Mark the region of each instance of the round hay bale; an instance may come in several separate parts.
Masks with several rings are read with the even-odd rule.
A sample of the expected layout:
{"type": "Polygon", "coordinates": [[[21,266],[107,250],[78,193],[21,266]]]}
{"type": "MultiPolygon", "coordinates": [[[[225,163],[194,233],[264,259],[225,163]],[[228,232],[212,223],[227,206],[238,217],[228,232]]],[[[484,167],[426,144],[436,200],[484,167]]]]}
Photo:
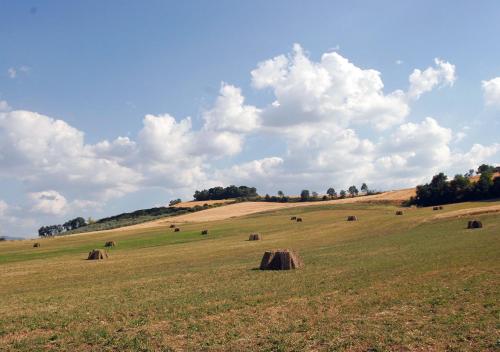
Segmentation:
{"type": "Polygon", "coordinates": [[[303,267],[304,265],[302,261],[298,255],[294,251],[287,249],[279,249],[265,252],[262,258],[260,266],[260,270],[288,270],[297,269],[303,267]]]}
{"type": "Polygon", "coordinates": [[[482,228],[483,226],[481,221],[477,220],[470,220],[472,221],[468,221],[468,229],[473,229],[482,228]]]}
{"type": "Polygon", "coordinates": [[[301,217],[297,217],[296,220],[298,222],[302,222],[303,221],[301,217]]]}
{"type": "Polygon", "coordinates": [[[107,251],[99,249],[95,249],[90,252],[87,259],[90,260],[100,260],[107,259],[108,257],[107,251]]]}
{"type": "Polygon", "coordinates": [[[105,247],[112,247],[116,246],[116,242],[114,241],[108,241],[106,242],[105,243],[105,247]]]}
{"type": "Polygon", "coordinates": [[[175,228],[176,227],[175,224],[171,224],[169,227],[171,228],[175,228]]]}
{"type": "Polygon", "coordinates": [[[293,216],[289,219],[293,221],[297,219],[297,217],[295,216],[293,216]]]}
{"type": "Polygon", "coordinates": [[[260,234],[258,233],[253,233],[249,235],[249,241],[262,240],[262,238],[260,234]]]}
{"type": "Polygon", "coordinates": [[[396,210],[396,215],[403,215],[403,211],[402,210],[398,210],[397,212],[396,210]]]}
{"type": "Polygon", "coordinates": [[[208,230],[202,230],[201,233],[203,235],[208,235],[208,230]]]}
{"type": "Polygon", "coordinates": [[[37,248],[41,246],[40,243],[36,242],[38,243],[34,243],[33,246],[33,247],[37,248]]]}
{"type": "Polygon", "coordinates": [[[347,217],[347,221],[356,221],[358,220],[356,216],[352,215],[351,215],[347,217]]]}
{"type": "Polygon", "coordinates": [[[180,228],[176,228],[178,227],[174,228],[174,232],[180,232],[180,228]]]}

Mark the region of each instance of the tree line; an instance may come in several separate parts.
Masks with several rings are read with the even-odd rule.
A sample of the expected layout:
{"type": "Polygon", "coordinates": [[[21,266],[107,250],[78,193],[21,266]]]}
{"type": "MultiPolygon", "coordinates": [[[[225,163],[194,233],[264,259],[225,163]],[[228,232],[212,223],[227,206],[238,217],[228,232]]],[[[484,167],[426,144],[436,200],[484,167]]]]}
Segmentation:
{"type": "Polygon", "coordinates": [[[196,190],[193,196],[195,200],[199,201],[210,200],[219,200],[233,198],[249,198],[258,196],[257,191],[255,187],[239,186],[231,185],[227,187],[214,187],[207,190],[205,189],[200,191],[196,190]]]}
{"type": "Polygon", "coordinates": [[[458,173],[452,180],[448,181],[448,177],[443,173],[439,173],[432,178],[431,182],[423,185],[418,185],[416,189],[416,196],[411,198],[409,203],[421,206],[429,206],[441,204],[478,200],[490,199],[500,197],[500,177],[493,178],[493,173],[499,169],[490,165],[484,164],[478,168],[479,179],[475,182],[471,180],[474,169],[462,175],[458,173]]]}
{"type": "Polygon", "coordinates": [[[39,228],[38,233],[40,237],[46,237],[55,236],[67,231],[75,230],[76,229],[88,225],[85,219],[81,217],[77,217],[68,221],[61,225],[55,225],[43,226],[39,228]]]}

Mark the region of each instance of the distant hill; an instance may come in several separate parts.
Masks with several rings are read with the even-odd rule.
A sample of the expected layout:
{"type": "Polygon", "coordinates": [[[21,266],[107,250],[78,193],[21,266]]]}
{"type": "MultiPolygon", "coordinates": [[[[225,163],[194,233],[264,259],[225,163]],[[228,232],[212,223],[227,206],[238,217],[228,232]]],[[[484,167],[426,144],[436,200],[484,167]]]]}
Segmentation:
{"type": "Polygon", "coordinates": [[[0,241],[15,240],[20,240],[25,239],[21,237],[5,236],[0,236],[0,241]]]}

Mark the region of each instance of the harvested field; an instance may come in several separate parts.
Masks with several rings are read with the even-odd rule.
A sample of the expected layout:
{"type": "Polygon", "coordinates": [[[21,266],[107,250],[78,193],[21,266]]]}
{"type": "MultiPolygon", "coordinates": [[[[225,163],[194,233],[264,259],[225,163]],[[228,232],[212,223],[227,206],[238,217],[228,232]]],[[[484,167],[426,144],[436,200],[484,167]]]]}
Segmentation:
{"type": "Polygon", "coordinates": [[[434,216],[481,210],[500,205],[499,201],[449,204],[438,214],[430,208],[407,209],[404,216],[393,216],[398,207],[386,204],[326,204],[277,210],[207,223],[193,222],[182,224],[182,237],[163,227],[79,235],[37,240],[43,246],[33,251],[32,241],[7,241],[0,243],[0,295],[3,300],[0,309],[0,350],[11,351],[201,351],[495,351],[498,339],[500,236],[500,215],[495,212],[483,213],[467,219],[454,217],[436,220],[434,216]],[[287,248],[299,252],[304,268],[292,271],[258,270],[264,252],[287,248]],[[84,260],[90,249],[101,247],[106,240],[119,243],[107,260],[95,261],[84,260]],[[246,242],[249,234],[265,231],[265,241],[246,242]],[[482,221],[483,229],[471,231],[466,228],[467,220],[482,221]],[[345,218],[354,213],[363,221],[348,223],[345,218]],[[303,217],[306,221],[299,226],[290,220],[291,216],[303,217]],[[200,230],[208,228],[211,236],[200,236],[200,230]]]}
{"type": "MultiPolygon", "coordinates": [[[[391,203],[398,204],[406,200],[415,195],[415,189],[406,189],[386,192],[374,195],[315,202],[282,203],[266,202],[242,202],[204,210],[194,213],[185,214],[169,218],[161,219],[116,229],[92,232],[87,232],[87,234],[123,231],[138,230],[164,226],[172,226],[172,223],[199,222],[215,221],[229,219],[262,212],[299,207],[338,204],[375,203],[373,204],[384,203],[391,203]]],[[[196,205],[202,205],[207,202],[187,202],[183,204],[200,203],[196,205]]],[[[222,201],[212,201],[217,203],[222,201]]]]}

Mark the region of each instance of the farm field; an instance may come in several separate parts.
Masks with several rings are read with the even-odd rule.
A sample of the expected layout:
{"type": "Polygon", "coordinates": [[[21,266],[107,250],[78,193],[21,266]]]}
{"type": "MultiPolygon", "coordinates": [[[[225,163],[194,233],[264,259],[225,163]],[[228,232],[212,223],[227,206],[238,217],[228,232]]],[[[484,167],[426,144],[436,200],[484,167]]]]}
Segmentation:
{"type": "Polygon", "coordinates": [[[391,205],[330,201],[301,206],[284,207],[248,214],[233,214],[234,218],[204,217],[207,212],[229,209],[237,204],[179,216],[181,232],[173,232],[166,222],[156,222],[148,227],[128,228],[48,239],[0,243],[0,351],[94,351],[402,351],[498,351],[500,347],[500,212],[500,201],[445,205],[441,212],[427,208],[401,208],[391,205]],[[296,271],[257,271],[264,250],[290,247],[298,251],[306,266],[296,271]],[[105,241],[115,241],[117,246],[108,250],[109,259],[102,261],[85,261],[90,249],[103,247],[105,241]],[[470,214],[484,223],[483,229],[466,230],[470,214]],[[261,233],[263,241],[247,241],[249,233],[261,233]],[[290,220],[291,215],[303,217],[302,224],[290,220]],[[347,215],[356,215],[359,221],[346,222],[347,215]],[[209,229],[209,236],[200,236],[201,229],[209,229]],[[395,216],[395,210],[404,210],[404,216],[395,216]],[[32,248],[35,242],[40,242],[41,248],[32,248]]]}
{"type": "MultiPolygon", "coordinates": [[[[234,218],[252,214],[274,210],[294,208],[299,207],[324,205],[341,204],[391,202],[398,204],[406,200],[415,195],[415,188],[396,190],[373,195],[322,201],[282,203],[272,202],[243,202],[210,209],[194,214],[185,214],[178,216],[161,218],[155,220],[109,230],[98,231],[98,233],[135,230],[142,230],[162,226],[166,226],[172,223],[185,223],[214,221],[234,218]]],[[[188,207],[201,206],[204,204],[221,204],[234,201],[234,198],[229,200],[205,201],[195,201],[179,203],[173,207],[188,207]]],[[[94,232],[85,232],[89,234],[94,232]]]]}

